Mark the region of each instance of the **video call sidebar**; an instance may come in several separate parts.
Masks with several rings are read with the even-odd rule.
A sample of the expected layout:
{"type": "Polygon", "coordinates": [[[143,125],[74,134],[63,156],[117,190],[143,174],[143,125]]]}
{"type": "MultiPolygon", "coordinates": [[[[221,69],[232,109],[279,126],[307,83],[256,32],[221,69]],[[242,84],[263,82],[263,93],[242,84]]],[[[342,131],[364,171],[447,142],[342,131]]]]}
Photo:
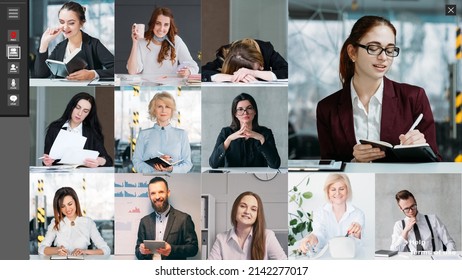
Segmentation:
{"type": "Polygon", "coordinates": [[[28,8],[27,1],[21,0],[14,0],[2,1],[0,2],[0,26],[2,26],[0,33],[0,47],[5,49],[4,55],[0,55],[0,116],[8,117],[29,116],[29,94],[28,59],[28,8]]]}

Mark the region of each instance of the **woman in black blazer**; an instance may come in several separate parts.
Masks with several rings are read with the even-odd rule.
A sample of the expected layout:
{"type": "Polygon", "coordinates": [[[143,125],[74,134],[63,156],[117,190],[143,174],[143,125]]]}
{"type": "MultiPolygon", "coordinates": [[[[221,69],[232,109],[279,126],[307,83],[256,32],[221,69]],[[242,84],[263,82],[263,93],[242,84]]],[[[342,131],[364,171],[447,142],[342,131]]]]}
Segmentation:
{"type": "Polygon", "coordinates": [[[250,82],[258,79],[261,80],[271,81],[277,79],[288,79],[288,62],[276,51],[271,43],[252,39],[246,38],[221,47],[217,51],[215,60],[202,66],[202,81],[207,82],[215,81],[218,82],[250,82]]]}
{"type": "Polygon", "coordinates": [[[54,159],[49,156],[49,153],[54,142],[57,136],[62,129],[78,133],[87,138],[84,147],[84,149],[94,150],[99,152],[99,155],[96,160],[92,159],[86,159],[84,163],[85,167],[111,166],[113,165],[112,159],[107,152],[104,146],[104,138],[99,120],[97,116],[97,111],[94,97],[87,93],[81,92],[72,97],[67,106],[63,114],[59,119],[54,121],[48,126],[45,141],[43,160],[44,165],[49,166],[59,164],[59,160],[54,159]]]}
{"type": "Polygon", "coordinates": [[[45,62],[48,58],[54,60],[63,61],[74,51],[80,48],[81,52],[76,55],[85,60],[88,64],[86,68],[72,73],[66,78],[70,80],[91,80],[97,78],[113,77],[114,73],[114,57],[104,45],[97,39],[90,36],[81,30],[82,26],[86,22],[85,13],[85,8],[79,4],[74,2],[68,2],[63,5],[59,12],[59,18],[60,26],[53,28],[48,28],[42,36],[39,49],[35,60],[34,71],[35,77],[40,78],[45,78],[52,75],[45,62]],[[48,57],[48,46],[61,32],[66,39],[58,44],[48,57]]]}
{"type": "Polygon", "coordinates": [[[280,167],[280,159],[271,129],[258,125],[258,110],[257,105],[253,97],[246,93],[242,93],[233,99],[231,110],[232,118],[231,126],[222,128],[222,129],[217,139],[215,147],[209,159],[209,163],[212,168],[225,167],[268,167],[276,169],[280,167]]]}

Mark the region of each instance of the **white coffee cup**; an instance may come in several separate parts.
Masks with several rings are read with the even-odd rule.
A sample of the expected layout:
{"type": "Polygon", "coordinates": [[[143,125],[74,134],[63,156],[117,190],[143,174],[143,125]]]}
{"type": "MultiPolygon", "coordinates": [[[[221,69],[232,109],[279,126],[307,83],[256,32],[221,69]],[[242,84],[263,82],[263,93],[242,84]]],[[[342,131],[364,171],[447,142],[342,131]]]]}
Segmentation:
{"type": "Polygon", "coordinates": [[[144,38],[145,28],[145,24],[140,24],[134,23],[133,26],[134,30],[138,40],[144,38]]]}

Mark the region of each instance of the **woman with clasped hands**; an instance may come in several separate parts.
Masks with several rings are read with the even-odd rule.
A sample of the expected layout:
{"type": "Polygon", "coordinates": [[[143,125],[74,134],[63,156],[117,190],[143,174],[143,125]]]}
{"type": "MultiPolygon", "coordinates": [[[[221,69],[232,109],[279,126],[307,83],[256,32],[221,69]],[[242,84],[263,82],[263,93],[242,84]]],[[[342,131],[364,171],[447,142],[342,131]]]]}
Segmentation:
{"type": "Polygon", "coordinates": [[[63,61],[67,59],[73,51],[81,49],[80,53],[77,55],[83,58],[87,63],[87,69],[79,70],[70,74],[66,78],[70,80],[91,80],[96,78],[113,77],[114,73],[114,57],[104,45],[97,39],[89,35],[81,30],[86,20],[85,14],[86,8],[75,2],[66,2],[59,11],[59,21],[60,25],[57,27],[49,28],[43,33],[35,62],[35,77],[40,78],[50,77],[51,73],[45,62],[48,58],[54,60],[63,61]],[[59,34],[63,34],[66,39],[58,44],[48,57],[48,46],[59,34]]]}
{"type": "Polygon", "coordinates": [[[62,187],[56,191],[53,202],[54,219],[51,221],[44,239],[41,243],[38,250],[40,255],[57,255],[64,256],[71,255],[75,256],[84,255],[110,255],[110,248],[100,234],[94,221],[90,217],[83,216],[77,194],[71,187],[62,187]],[[91,242],[98,248],[96,249],[87,249],[91,242]]]}
{"type": "Polygon", "coordinates": [[[217,139],[215,147],[209,159],[209,163],[212,168],[225,167],[268,167],[276,169],[279,168],[281,161],[276,147],[274,138],[271,129],[258,125],[258,110],[256,102],[252,96],[246,93],[242,93],[233,99],[231,108],[232,122],[230,126],[222,129],[217,139]]]}
{"type": "Polygon", "coordinates": [[[301,241],[299,250],[303,253],[307,253],[312,248],[316,248],[316,252],[324,247],[330,239],[340,236],[347,236],[354,237],[358,242],[362,237],[362,231],[364,230],[365,218],[363,212],[349,202],[352,196],[352,191],[349,178],[343,174],[330,174],[325,181],[324,190],[328,202],[320,209],[316,210],[313,214],[313,231],[301,241]]]}

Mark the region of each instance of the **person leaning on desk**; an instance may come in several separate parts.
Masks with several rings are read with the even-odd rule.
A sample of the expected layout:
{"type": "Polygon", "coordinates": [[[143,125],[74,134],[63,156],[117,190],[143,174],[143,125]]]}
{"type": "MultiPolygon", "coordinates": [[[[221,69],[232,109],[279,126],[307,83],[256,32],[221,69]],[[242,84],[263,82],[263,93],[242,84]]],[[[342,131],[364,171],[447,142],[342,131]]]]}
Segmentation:
{"type": "Polygon", "coordinates": [[[176,27],[172,11],[168,8],[163,7],[159,7],[154,10],[152,14],[146,30],[144,34],[138,34],[136,24],[132,25],[132,48],[127,63],[127,69],[129,74],[159,74],[163,75],[170,74],[175,74],[182,77],[186,77],[192,74],[197,74],[199,70],[197,63],[192,58],[187,46],[178,34],[178,28],[176,27]]]}
{"type": "Polygon", "coordinates": [[[288,79],[288,62],[276,51],[271,43],[253,39],[245,38],[219,48],[216,53],[216,59],[202,66],[202,82],[243,82],[245,83],[254,81],[258,79],[268,81],[279,79],[288,79]]]}
{"type": "Polygon", "coordinates": [[[48,59],[62,61],[66,59],[70,53],[79,48],[84,58],[88,65],[87,69],[83,69],[70,74],[66,79],[73,80],[91,80],[97,78],[105,78],[114,76],[114,57],[104,45],[97,39],[80,30],[86,21],[85,14],[86,8],[77,3],[73,2],[66,2],[58,12],[60,25],[57,27],[46,29],[42,36],[34,67],[34,77],[41,78],[51,77],[51,73],[45,62],[48,59]],[[48,46],[61,32],[66,39],[58,44],[49,56],[48,54],[48,46]]]}
{"type": "Polygon", "coordinates": [[[268,167],[276,169],[280,167],[281,161],[275,143],[274,137],[271,129],[258,125],[258,110],[256,102],[252,96],[246,93],[242,93],[235,97],[231,106],[231,110],[232,122],[230,126],[222,128],[217,140],[213,151],[209,159],[209,163],[212,168],[227,167],[268,167]]]}
{"type": "Polygon", "coordinates": [[[96,160],[92,159],[87,159],[84,161],[84,165],[91,168],[101,166],[109,167],[113,165],[113,161],[107,152],[104,146],[104,137],[102,133],[102,129],[97,115],[96,102],[93,96],[85,92],[81,92],[73,96],[67,105],[65,110],[61,117],[53,122],[48,126],[45,138],[45,142],[43,160],[43,165],[48,166],[59,164],[59,160],[54,159],[49,156],[50,151],[56,138],[61,130],[65,130],[79,134],[87,138],[83,149],[95,150],[99,152],[99,155],[96,160]]]}
{"type": "Polygon", "coordinates": [[[62,256],[71,255],[75,256],[84,255],[110,255],[110,248],[100,234],[94,221],[90,218],[82,215],[82,213],[78,197],[74,189],[70,187],[62,187],[56,191],[53,201],[54,218],[51,222],[49,226],[44,239],[41,243],[38,250],[40,255],[58,255],[62,256]],[[88,249],[92,241],[98,249],[88,249]]]}
{"type": "Polygon", "coordinates": [[[381,17],[373,16],[364,16],[355,23],[350,35],[344,43],[340,55],[340,76],[344,88],[318,102],[316,113],[318,136],[322,158],[339,160],[349,162],[389,161],[384,152],[370,145],[358,144],[360,139],[379,140],[385,141],[393,145],[401,144],[406,145],[428,143],[440,161],[437,145],[435,125],[430,105],[424,89],[416,86],[394,82],[385,77],[386,72],[390,69],[394,58],[398,56],[400,50],[396,45],[396,29],[389,21],[381,17]],[[423,117],[416,129],[408,130],[421,113],[423,117]]]}

